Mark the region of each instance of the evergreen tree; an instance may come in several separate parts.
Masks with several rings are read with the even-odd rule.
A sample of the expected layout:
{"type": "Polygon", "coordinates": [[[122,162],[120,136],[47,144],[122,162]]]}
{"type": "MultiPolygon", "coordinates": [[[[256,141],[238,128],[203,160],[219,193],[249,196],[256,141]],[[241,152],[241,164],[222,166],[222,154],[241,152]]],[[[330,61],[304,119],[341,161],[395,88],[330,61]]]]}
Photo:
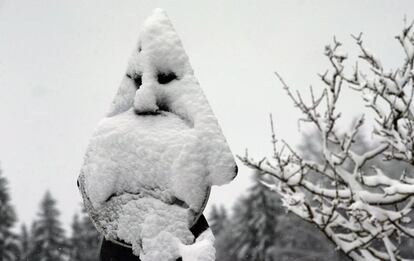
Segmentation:
{"type": "Polygon", "coordinates": [[[272,192],[257,181],[256,181],[246,197],[242,198],[237,201],[232,215],[228,215],[226,211],[214,206],[210,214],[209,220],[212,229],[218,231],[215,233],[216,241],[216,254],[217,260],[224,261],[242,261],[246,260],[285,261],[299,260],[304,261],[327,261],[348,260],[348,258],[340,252],[335,250],[333,246],[317,228],[311,224],[302,220],[292,213],[286,213],[285,209],[281,207],[281,201],[276,193],[272,192]]]}
{"type": "Polygon", "coordinates": [[[278,224],[278,218],[283,212],[276,194],[263,185],[260,181],[256,179],[254,185],[250,188],[248,196],[240,200],[235,206],[232,221],[233,231],[233,245],[230,251],[238,256],[238,260],[261,261],[276,261],[272,254],[272,249],[276,243],[278,236],[276,228],[278,224]]]}
{"type": "Polygon", "coordinates": [[[7,181],[5,177],[2,175],[2,171],[0,169],[0,261],[9,261],[16,260],[19,254],[18,247],[17,236],[12,232],[12,228],[16,221],[16,215],[13,206],[11,205],[7,181]]]}
{"type": "Polygon", "coordinates": [[[72,226],[72,235],[70,241],[70,261],[98,261],[98,252],[100,237],[100,235],[92,223],[88,215],[84,211],[81,219],[78,214],[75,214],[73,219],[72,226]]]}
{"type": "Polygon", "coordinates": [[[223,231],[228,222],[226,209],[222,206],[218,207],[214,204],[210,213],[209,220],[210,227],[212,230],[214,235],[217,236],[223,231]]]}
{"type": "Polygon", "coordinates": [[[73,218],[72,227],[71,225],[72,231],[72,235],[70,241],[70,260],[76,261],[80,261],[82,258],[83,242],[83,241],[81,237],[82,229],[81,224],[79,220],[79,215],[75,214],[73,218]]]}
{"type": "Polygon", "coordinates": [[[234,236],[234,232],[233,228],[234,226],[232,221],[228,220],[227,224],[219,234],[215,236],[216,259],[216,260],[221,261],[236,261],[240,260],[237,256],[238,253],[235,251],[231,251],[232,249],[236,249],[236,246],[237,240],[234,236]]]}
{"type": "Polygon", "coordinates": [[[60,213],[56,207],[56,202],[48,190],[45,195],[41,203],[37,219],[33,222],[32,233],[33,247],[30,256],[30,261],[60,261],[66,259],[67,246],[65,239],[64,231],[59,220],[60,213]]]}
{"type": "Polygon", "coordinates": [[[215,237],[216,260],[225,261],[237,261],[237,256],[228,250],[233,246],[234,242],[232,235],[232,224],[228,218],[227,210],[222,206],[219,207],[215,205],[213,205],[212,209],[209,216],[209,224],[212,231],[215,237]]]}
{"type": "Polygon", "coordinates": [[[84,255],[85,261],[94,261],[98,260],[99,246],[100,246],[101,236],[100,234],[95,227],[86,211],[83,208],[83,213],[82,220],[81,224],[83,229],[83,237],[85,240],[85,248],[84,255]]]}
{"type": "Polygon", "coordinates": [[[275,260],[282,261],[286,260],[317,261],[327,261],[350,260],[340,252],[336,250],[333,244],[327,240],[325,235],[319,231],[316,227],[309,223],[304,221],[291,212],[278,217],[279,222],[277,228],[278,237],[276,241],[277,242],[272,251],[275,258],[275,260]]]}
{"type": "Polygon", "coordinates": [[[30,253],[31,249],[31,244],[30,237],[29,233],[25,224],[24,223],[21,227],[21,231],[19,237],[19,250],[20,248],[19,259],[17,260],[24,261],[29,261],[30,253]]]}

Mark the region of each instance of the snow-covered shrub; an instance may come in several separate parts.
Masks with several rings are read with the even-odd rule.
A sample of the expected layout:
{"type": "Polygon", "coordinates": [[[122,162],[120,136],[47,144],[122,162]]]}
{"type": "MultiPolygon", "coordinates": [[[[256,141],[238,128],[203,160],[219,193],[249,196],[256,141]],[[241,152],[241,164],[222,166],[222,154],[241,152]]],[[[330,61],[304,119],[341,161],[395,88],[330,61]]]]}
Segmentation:
{"type": "Polygon", "coordinates": [[[293,93],[280,75],[276,74],[294,104],[304,115],[302,121],[312,124],[319,133],[321,138],[322,162],[312,157],[303,157],[284,141],[280,142],[276,139],[271,118],[273,157],[256,160],[247,155],[239,158],[248,166],[262,174],[274,177],[274,183],[267,183],[268,187],[278,193],[287,209],[317,226],[341,250],[354,260],[405,260],[414,258],[414,250],[407,253],[400,251],[402,246],[412,243],[414,236],[413,206],[414,202],[414,173],[410,173],[414,164],[414,107],[412,103],[414,92],[414,31],[413,24],[409,24],[396,38],[406,55],[400,67],[392,70],[385,70],[379,58],[366,49],[361,36],[353,36],[360,51],[359,61],[350,74],[346,65],[347,55],[340,51],[341,43],[335,40],[324,49],[331,66],[330,70],[320,76],[324,86],[319,96],[311,88],[309,104],[301,93],[293,93]],[[338,123],[342,117],[337,105],[341,97],[341,89],[347,86],[360,93],[367,109],[374,113],[373,132],[376,146],[367,147],[361,152],[356,143],[357,137],[366,121],[362,115],[346,132],[338,123]],[[408,166],[405,171],[397,174],[374,163],[378,160],[402,162],[408,166]]]}

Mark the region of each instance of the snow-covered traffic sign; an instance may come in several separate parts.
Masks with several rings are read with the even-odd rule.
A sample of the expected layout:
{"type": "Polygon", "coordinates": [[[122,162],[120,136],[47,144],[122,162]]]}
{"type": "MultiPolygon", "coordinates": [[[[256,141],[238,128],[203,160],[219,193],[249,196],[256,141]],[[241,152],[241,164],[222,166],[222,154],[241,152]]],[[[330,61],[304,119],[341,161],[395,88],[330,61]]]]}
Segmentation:
{"type": "Polygon", "coordinates": [[[107,239],[131,245],[135,254],[143,260],[174,260],[179,257],[191,257],[194,261],[198,255],[214,258],[211,235],[203,235],[194,244],[194,237],[189,229],[201,214],[207,201],[212,185],[221,185],[229,182],[236,176],[237,166],[216,119],[195,77],[187,56],[179,38],[166,14],[158,8],[146,21],[140,34],[137,46],[134,50],[124,77],[108,114],[102,119],[92,137],[86,153],[79,180],[79,186],[86,207],[97,228],[107,239]]]}

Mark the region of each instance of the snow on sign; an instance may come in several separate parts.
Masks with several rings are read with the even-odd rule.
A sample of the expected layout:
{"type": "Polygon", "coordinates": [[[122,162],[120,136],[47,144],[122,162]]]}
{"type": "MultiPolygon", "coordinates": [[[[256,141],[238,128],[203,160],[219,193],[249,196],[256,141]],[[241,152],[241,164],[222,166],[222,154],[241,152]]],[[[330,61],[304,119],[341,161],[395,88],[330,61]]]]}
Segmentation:
{"type": "Polygon", "coordinates": [[[213,237],[209,229],[195,240],[189,229],[202,213],[208,198],[211,186],[228,183],[236,176],[237,168],[232,154],[221,131],[216,119],[196,79],[180,40],[166,14],[158,8],[146,21],[140,34],[138,44],[133,53],[124,77],[108,114],[99,124],[89,144],[79,179],[79,186],[85,205],[97,228],[108,239],[132,246],[134,254],[146,261],[165,260],[176,260],[179,256],[185,260],[214,260],[213,237]]]}

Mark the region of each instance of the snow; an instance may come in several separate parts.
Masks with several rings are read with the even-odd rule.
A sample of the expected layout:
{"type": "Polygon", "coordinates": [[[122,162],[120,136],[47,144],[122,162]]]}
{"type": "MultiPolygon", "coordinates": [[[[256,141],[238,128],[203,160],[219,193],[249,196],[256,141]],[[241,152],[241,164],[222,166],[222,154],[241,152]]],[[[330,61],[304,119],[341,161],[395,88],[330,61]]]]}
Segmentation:
{"type": "Polygon", "coordinates": [[[187,210],[174,205],[169,205],[155,199],[149,198],[143,198],[140,200],[128,201],[123,207],[123,214],[120,218],[118,224],[118,237],[132,243],[134,254],[139,255],[141,250],[143,252],[141,256],[142,260],[174,260],[179,257],[178,242],[183,242],[189,245],[194,239],[192,234],[188,229],[188,222],[189,214],[187,210]],[[135,236],[140,234],[140,238],[135,236]]]}
{"type": "Polygon", "coordinates": [[[214,237],[211,229],[208,229],[199,236],[194,244],[190,245],[180,244],[180,252],[182,256],[183,260],[200,261],[211,261],[215,259],[214,237]]]}
{"type": "Polygon", "coordinates": [[[236,176],[237,166],[216,119],[193,73],[190,63],[179,38],[165,13],[157,8],[143,26],[138,43],[130,59],[126,74],[122,81],[109,112],[100,122],[90,141],[81,171],[79,182],[85,204],[98,229],[109,239],[120,240],[132,245],[134,253],[144,261],[159,260],[174,260],[181,255],[184,260],[214,260],[214,250],[212,236],[205,235],[193,244],[194,239],[189,229],[204,208],[212,185],[221,185],[229,182],[236,176]],[[198,258],[199,253],[204,253],[198,258]]]}

